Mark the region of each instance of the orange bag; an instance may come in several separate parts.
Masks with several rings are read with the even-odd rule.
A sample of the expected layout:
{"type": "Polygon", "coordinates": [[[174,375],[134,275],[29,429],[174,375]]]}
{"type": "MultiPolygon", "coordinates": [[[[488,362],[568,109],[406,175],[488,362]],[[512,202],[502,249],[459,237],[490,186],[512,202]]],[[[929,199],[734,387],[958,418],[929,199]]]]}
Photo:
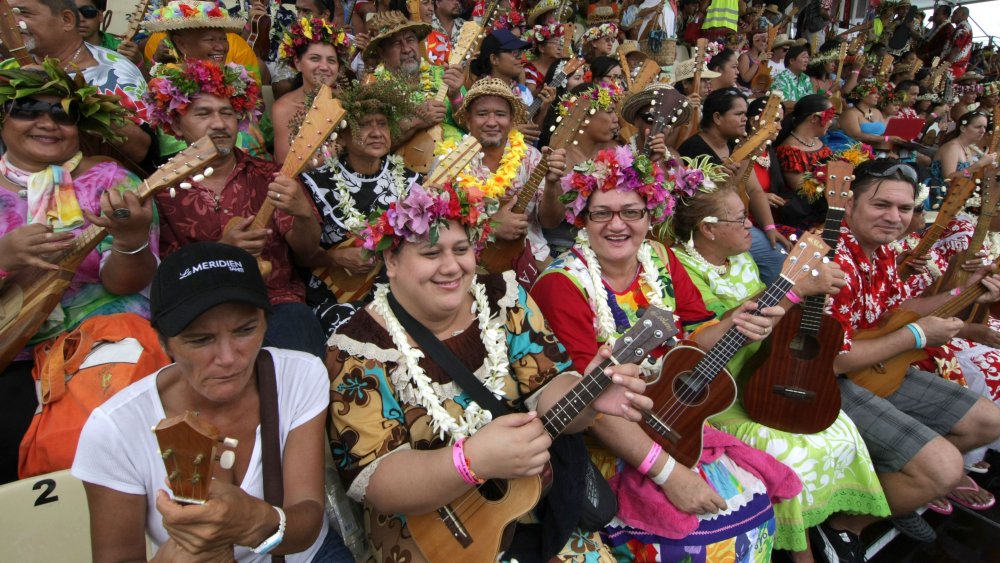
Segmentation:
{"type": "Polygon", "coordinates": [[[97,315],[86,320],[76,329],[40,344],[34,349],[35,363],[32,375],[40,389],[39,408],[20,444],[19,457],[19,479],[71,468],[80,434],[91,412],[113,395],[130,384],[172,362],[162,349],[157,335],[147,320],[131,312],[111,315],[97,315]],[[110,361],[82,367],[95,348],[104,343],[120,342],[128,338],[135,339],[142,349],[134,363],[132,359],[119,356],[110,361]]]}

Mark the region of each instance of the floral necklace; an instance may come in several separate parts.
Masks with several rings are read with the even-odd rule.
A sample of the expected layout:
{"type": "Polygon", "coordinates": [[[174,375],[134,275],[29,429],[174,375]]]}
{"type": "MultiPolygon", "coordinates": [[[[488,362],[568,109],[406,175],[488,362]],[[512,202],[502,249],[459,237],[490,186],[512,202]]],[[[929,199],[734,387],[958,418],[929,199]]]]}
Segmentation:
{"type": "MultiPolygon", "coordinates": [[[[419,365],[419,360],[425,356],[422,351],[410,346],[406,331],[392,312],[388,302],[389,289],[387,284],[379,284],[376,289],[371,307],[383,318],[386,330],[390,336],[403,361],[392,376],[399,398],[405,402],[423,407],[431,417],[431,427],[442,440],[447,433],[453,442],[470,435],[493,419],[489,409],[484,409],[474,401],[470,402],[459,419],[453,418],[441,404],[452,397],[443,396],[435,389],[435,385],[419,365]]],[[[509,362],[506,343],[506,331],[498,318],[492,318],[484,284],[473,282],[470,291],[474,298],[472,312],[477,318],[486,352],[484,363],[487,374],[482,383],[495,396],[502,398],[505,380],[509,375],[509,362]]]]}
{"type": "MultiPolygon", "coordinates": [[[[337,209],[342,213],[344,224],[348,230],[355,234],[362,232],[366,225],[367,217],[358,210],[349,186],[361,187],[361,181],[353,176],[350,181],[345,174],[346,166],[339,160],[331,165],[337,170],[334,176],[334,188],[337,195],[337,209]]],[[[403,175],[404,165],[402,158],[395,154],[388,154],[387,159],[387,164],[379,174],[380,177],[387,169],[391,177],[392,186],[400,192],[406,189],[403,175]]],[[[403,193],[397,193],[397,196],[402,197],[403,193]]]]}
{"type": "Polygon", "coordinates": [[[691,258],[699,264],[714,271],[721,276],[725,276],[729,268],[728,263],[723,265],[716,265],[710,262],[702,255],[698,252],[692,240],[690,240],[684,244],[684,250],[691,258]]]}
{"type": "MultiPolygon", "coordinates": [[[[589,239],[585,230],[580,230],[576,239],[576,246],[585,261],[592,286],[596,295],[590,300],[595,313],[595,323],[599,338],[604,340],[609,344],[613,344],[616,339],[614,335],[618,332],[616,324],[608,302],[610,295],[604,283],[598,258],[589,244],[589,239]]],[[[650,289],[645,294],[650,305],[661,308],[665,308],[662,296],[662,291],[657,269],[652,258],[652,247],[649,241],[644,240],[639,248],[637,256],[641,269],[640,276],[650,289]]]]}
{"type": "MultiPolygon", "coordinates": [[[[457,176],[459,185],[466,190],[475,189],[481,192],[488,198],[501,199],[506,195],[513,185],[514,180],[527,152],[527,145],[521,132],[513,129],[509,135],[507,147],[501,159],[496,171],[484,180],[462,171],[457,176]]],[[[436,153],[443,154],[453,147],[454,142],[445,142],[436,153]]]]}

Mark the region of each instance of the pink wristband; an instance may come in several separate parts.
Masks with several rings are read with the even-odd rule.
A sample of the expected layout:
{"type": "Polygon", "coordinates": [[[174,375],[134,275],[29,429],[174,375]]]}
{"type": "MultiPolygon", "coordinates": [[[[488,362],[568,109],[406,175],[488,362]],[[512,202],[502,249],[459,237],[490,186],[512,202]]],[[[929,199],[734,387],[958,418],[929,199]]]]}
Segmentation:
{"type": "Polygon", "coordinates": [[[638,472],[646,476],[652,468],[662,451],[662,447],[657,443],[655,441],[643,461],[637,469],[638,472]]]}
{"type": "Polygon", "coordinates": [[[0,280],[1,280],[10,276],[10,272],[6,270],[2,269],[0,269],[0,280]]]}
{"type": "Polygon", "coordinates": [[[963,290],[959,287],[955,287],[950,291],[950,295],[956,297],[960,295],[962,291],[963,290]]]}
{"type": "Polygon", "coordinates": [[[794,304],[798,304],[801,302],[801,298],[791,290],[790,290],[786,293],[785,297],[794,304]]]}
{"type": "Polygon", "coordinates": [[[764,226],[762,230],[765,232],[776,230],[776,228],[775,224],[771,224],[764,226]]]}
{"type": "Polygon", "coordinates": [[[465,437],[454,443],[452,451],[453,463],[460,476],[467,484],[475,486],[481,484],[486,481],[479,478],[474,474],[469,466],[469,462],[464,453],[464,447],[465,437]]]}

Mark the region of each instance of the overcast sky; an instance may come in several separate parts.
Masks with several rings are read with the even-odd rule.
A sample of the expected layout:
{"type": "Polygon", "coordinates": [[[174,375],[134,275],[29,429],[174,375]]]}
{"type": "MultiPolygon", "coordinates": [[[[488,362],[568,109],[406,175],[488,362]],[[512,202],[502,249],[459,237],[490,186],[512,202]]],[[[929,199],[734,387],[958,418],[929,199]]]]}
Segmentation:
{"type": "MultiPolygon", "coordinates": [[[[995,0],[991,1],[968,5],[973,32],[977,41],[987,41],[980,36],[986,36],[993,35],[995,43],[1000,43],[1000,1],[995,0]]],[[[929,10],[928,17],[924,21],[929,21],[929,10]]]]}

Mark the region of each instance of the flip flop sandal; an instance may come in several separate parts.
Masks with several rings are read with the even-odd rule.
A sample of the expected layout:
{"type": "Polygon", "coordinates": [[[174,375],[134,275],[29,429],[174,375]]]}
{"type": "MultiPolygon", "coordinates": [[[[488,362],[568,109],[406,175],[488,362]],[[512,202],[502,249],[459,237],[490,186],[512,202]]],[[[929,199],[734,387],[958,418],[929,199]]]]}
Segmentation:
{"type": "Polygon", "coordinates": [[[926,506],[930,510],[939,514],[944,515],[949,515],[953,513],[954,507],[950,501],[946,498],[940,500],[943,500],[946,506],[943,507],[933,502],[928,502],[926,506]]]}
{"type": "Polygon", "coordinates": [[[978,462],[975,464],[965,465],[964,468],[966,472],[970,472],[980,474],[987,474],[990,468],[990,464],[983,462],[978,462]],[[979,465],[985,463],[985,465],[979,465]]]}
{"type": "Polygon", "coordinates": [[[982,511],[992,508],[996,503],[996,499],[992,495],[989,501],[985,503],[977,503],[965,501],[954,495],[954,491],[975,493],[981,490],[978,484],[973,479],[969,478],[969,480],[972,484],[971,486],[963,485],[958,486],[950,493],[946,497],[952,501],[971,510],[982,511]]]}

